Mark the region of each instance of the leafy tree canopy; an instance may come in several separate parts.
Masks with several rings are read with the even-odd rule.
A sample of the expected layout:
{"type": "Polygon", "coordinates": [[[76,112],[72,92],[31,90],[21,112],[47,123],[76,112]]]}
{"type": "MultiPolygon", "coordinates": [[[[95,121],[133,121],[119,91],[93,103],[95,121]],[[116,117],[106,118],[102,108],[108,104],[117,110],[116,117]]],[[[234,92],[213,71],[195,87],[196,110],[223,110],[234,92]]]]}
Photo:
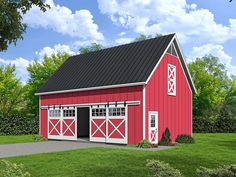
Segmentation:
{"type": "Polygon", "coordinates": [[[103,49],[103,46],[101,44],[93,43],[89,46],[85,47],[81,47],[79,50],[80,54],[83,54],[96,51],[103,49]]]}
{"type": "Polygon", "coordinates": [[[65,53],[60,53],[56,54],[52,54],[54,55],[50,56],[51,57],[45,56],[42,62],[35,61],[35,62],[29,65],[27,69],[29,73],[29,77],[30,77],[27,87],[27,92],[28,107],[32,114],[37,115],[38,115],[39,101],[39,99],[35,94],[38,90],[50,77],[68,58],[69,56],[69,54],[65,53]]]}
{"type": "Polygon", "coordinates": [[[12,113],[16,111],[19,111],[23,109],[25,105],[25,102],[23,97],[24,93],[24,87],[17,78],[15,72],[15,66],[7,65],[6,66],[2,65],[0,67],[0,113],[0,114],[4,116],[8,116],[11,112],[12,113]]]}
{"type": "Polygon", "coordinates": [[[195,85],[197,89],[197,93],[193,97],[193,114],[196,115],[210,114],[217,111],[216,110],[217,106],[224,101],[226,95],[229,89],[230,78],[227,76],[227,72],[225,68],[225,65],[220,63],[218,58],[210,55],[202,58],[198,58],[194,61],[188,65],[191,74],[195,85]]]}
{"type": "Polygon", "coordinates": [[[42,0],[0,0],[0,47],[0,51],[3,51],[7,49],[10,44],[16,44],[17,40],[19,39],[23,39],[23,33],[24,33],[26,29],[26,25],[22,22],[22,14],[24,14],[34,5],[38,6],[44,13],[48,7],[49,9],[49,5],[44,4],[42,0]]]}
{"type": "Polygon", "coordinates": [[[153,38],[155,37],[159,37],[163,35],[161,34],[157,34],[153,36],[151,35],[140,34],[139,36],[134,39],[134,42],[140,41],[153,38]]]}

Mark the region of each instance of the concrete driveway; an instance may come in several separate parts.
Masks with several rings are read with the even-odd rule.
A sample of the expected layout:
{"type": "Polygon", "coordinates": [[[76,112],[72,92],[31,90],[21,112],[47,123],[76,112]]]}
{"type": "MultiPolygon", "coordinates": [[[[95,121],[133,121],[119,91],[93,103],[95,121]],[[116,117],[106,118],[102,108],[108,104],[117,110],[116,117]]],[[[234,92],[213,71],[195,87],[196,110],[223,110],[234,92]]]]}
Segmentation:
{"type": "Polygon", "coordinates": [[[135,150],[164,150],[170,148],[168,147],[161,146],[157,148],[145,149],[144,149],[132,147],[128,147],[123,145],[115,145],[100,143],[94,143],[87,141],[48,141],[44,142],[25,143],[15,144],[0,145],[0,158],[10,157],[27,155],[34,154],[46,153],[63,151],[80,149],[87,148],[103,147],[112,148],[121,148],[135,150]]]}

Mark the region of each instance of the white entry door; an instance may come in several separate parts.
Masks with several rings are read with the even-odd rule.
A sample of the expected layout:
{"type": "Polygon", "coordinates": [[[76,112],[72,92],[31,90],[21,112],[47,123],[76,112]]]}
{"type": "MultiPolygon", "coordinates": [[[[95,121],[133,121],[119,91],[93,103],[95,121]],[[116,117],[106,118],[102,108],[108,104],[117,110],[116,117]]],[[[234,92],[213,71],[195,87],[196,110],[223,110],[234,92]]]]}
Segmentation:
{"type": "Polygon", "coordinates": [[[149,141],[154,144],[157,144],[158,142],[158,112],[149,112],[149,141]]]}

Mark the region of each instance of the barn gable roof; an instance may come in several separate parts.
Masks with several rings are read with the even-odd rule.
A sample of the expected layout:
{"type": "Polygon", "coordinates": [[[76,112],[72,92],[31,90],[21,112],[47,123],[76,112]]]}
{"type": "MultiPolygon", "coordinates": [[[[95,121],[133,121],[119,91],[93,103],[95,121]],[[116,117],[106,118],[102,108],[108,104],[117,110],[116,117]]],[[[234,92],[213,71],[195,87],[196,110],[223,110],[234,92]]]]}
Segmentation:
{"type": "MultiPolygon", "coordinates": [[[[41,95],[57,93],[69,92],[95,89],[102,88],[120,87],[136,85],[145,85],[170,45],[174,40],[176,43],[175,34],[172,34],[146,40],[118,46],[104,49],[99,51],[69,57],[38,91],[37,95],[41,95]]],[[[180,64],[184,64],[183,68],[186,74],[186,77],[193,92],[195,92],[195,88],[192,81],[180,50],[179,47],[177,51],[181,55],[180,59],[183,60],[180,64]]]]}

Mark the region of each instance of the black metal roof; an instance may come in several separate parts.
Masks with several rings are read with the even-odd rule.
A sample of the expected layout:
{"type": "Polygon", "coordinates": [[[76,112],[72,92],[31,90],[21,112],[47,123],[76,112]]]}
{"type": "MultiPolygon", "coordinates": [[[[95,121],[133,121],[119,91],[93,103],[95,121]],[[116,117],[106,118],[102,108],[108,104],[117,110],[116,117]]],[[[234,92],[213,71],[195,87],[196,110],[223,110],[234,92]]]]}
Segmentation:
{"type": "Polygon", "coordinates": [[[94,52],[87,53],[69,57],[62,65],[49,79],[38,91],[38,93],[50,92],[79,89],[83,89],[87,88],[104,86],[125,84],[134,83],[145,82],[148,78],[157,63],[166,49],[168,45],[174,36],[174,33],[169,35],[163,36],[156,38],[146,40],[118,46],[109,48],[94,52]]]}

